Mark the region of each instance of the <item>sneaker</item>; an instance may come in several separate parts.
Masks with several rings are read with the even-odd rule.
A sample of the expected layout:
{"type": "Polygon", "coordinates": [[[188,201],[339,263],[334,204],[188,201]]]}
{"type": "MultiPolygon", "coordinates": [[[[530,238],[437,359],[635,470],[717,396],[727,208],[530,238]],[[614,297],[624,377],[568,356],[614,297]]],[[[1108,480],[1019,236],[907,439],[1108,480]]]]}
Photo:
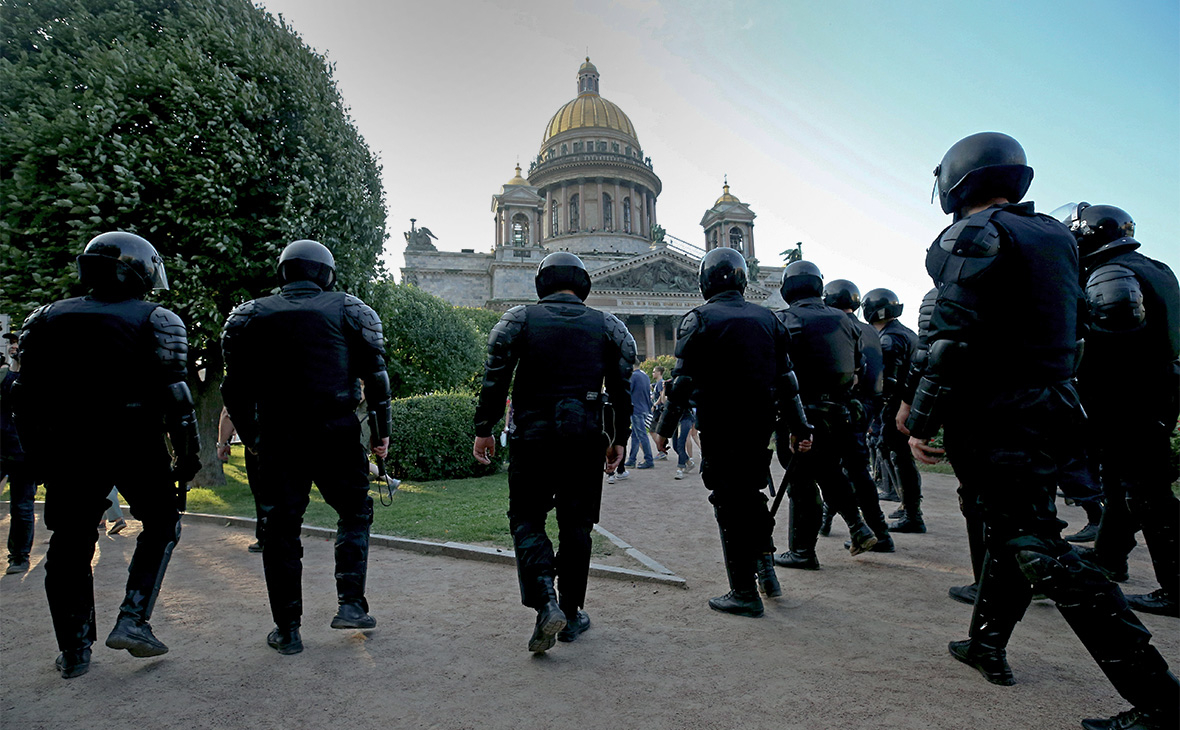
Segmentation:
{"type": "Polygon", "coordinates": [[[107,535],[116,535],[123,531],[127,526],[125,519],[119,518],[107,531],[107,535]]]}
{"type": "Polygon", "coordinates": [[[654,460],[667,460],[668,456],[667,452],[658,452],[654,458],[654,460]]]}
{"type": "Polygon", "coordinates": [[[684,479],[685,475],[685,470],[682,468],[678,468],[673,479],[680,480],[684,479]]]}
{"type": "Polygon", "coordinates": [[[27,572],[30,566],[29,559],[27,558],[20,558],[8,557],[8,565],[5,574],[19,574],[27,572]]]}
{"type": "Polygon", "coordinates": [[[606,482],[609,484],[614,484],[616,481],[616,474],[611,473],[613,474],[608,474],[607,477],[606,482]]]}
{"type": "Polygon", "coordinates": [[[649,469],[654,468],[654,464],[651,462],[642,463],[635,467],[637,469],[649,469]]]}
{"type": "Polygon", "coordinates": [[[685,472],[692,472],[696,465],[696,462],[691,458],[689,458],[686,463],[685,468],[685,472]]]}
{"type": "Polygon", "coordinates": [[[619,481],[629,479],[631,473],[627,472],[618,472],[614,475],[615,479],[619,481]]]}
{"type": "Polygon", "coordinates": [[[632,460],[630,461],[624,462],[624,466],[630,468],[632,468],[636,466],[636,461],[632,460]]]}
{"type": "Polygon", "coordinates": [[[262,541],[256,541],[248,546],[247,550],[252,553],[263,553],[264,547],[262,541]]]}

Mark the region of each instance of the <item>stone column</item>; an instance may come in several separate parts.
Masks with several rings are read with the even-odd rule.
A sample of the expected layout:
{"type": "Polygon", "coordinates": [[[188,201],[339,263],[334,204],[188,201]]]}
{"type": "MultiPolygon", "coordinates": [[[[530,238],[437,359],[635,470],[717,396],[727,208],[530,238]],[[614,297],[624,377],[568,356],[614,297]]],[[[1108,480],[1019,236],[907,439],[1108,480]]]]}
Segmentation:
{"type": "Polygon", "coordinates": [[[646,352],[646,357],[649,359],[656,357],[655,342],[655,329],[654,327],[656,319],[655,315],[644,315],[643,319],[645,336],[646,352]]]}

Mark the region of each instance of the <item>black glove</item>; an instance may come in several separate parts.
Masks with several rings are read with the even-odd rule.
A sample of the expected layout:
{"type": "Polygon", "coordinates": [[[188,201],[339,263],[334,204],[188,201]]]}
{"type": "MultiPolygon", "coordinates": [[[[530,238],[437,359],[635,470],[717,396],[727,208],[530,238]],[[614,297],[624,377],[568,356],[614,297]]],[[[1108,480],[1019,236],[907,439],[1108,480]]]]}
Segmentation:
{"type": "Polygon", "coordinates": [[[192,480],[199,471],[201,467],[200,459],[198,454],[193,453],[185,456],[174,459],[171,470],[171,479],[181,485],[186,484],[192,480]]]}

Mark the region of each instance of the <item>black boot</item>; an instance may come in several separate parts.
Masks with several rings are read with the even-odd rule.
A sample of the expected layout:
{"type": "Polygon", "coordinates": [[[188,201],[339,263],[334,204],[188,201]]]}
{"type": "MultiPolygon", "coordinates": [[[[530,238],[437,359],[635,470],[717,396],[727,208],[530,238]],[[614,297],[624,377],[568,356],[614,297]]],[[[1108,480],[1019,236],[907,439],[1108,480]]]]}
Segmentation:
{"type": "Polygon", "coordinates": [[[332,629],[370,629],[376,627],[376,620],[367,613],[367,601],[360,599],[340,603],[337,613],[329,624],[332,629]]]}
{"type": "Polygon", "coordinates": [[[852,556],[871,550],[877,544],[878,539],[871,529],[862,521],[857,523],[850,528],[850,543],[848,548],[852,556]]]}
{"type": "Polygon", "coordinates": [[[759,565],[746,534],[725,524],[723,513],[715,506],[715,514],[718,520],[725,566],[728,580],[731,590],[725,595],[709,599],[708,604],[711,609],[726,613],[749,617],[760,617],[765,611],[756,586],[756,577],[759,565]]]}
{"type": "Polygon", "coordinates": [[[1123,583],[1129,580],[1129,568],[1125,556],[1120,562],[1117,558],[1113,560],[1107,560],[1099,553],[1098,549],[1084,546],[1075,546],[1074,551],[1081,559],[1097,568],[1110,580],[1117,583],[1123,583]]]}
{"type": "Polygon", "coordinates": [[[543,606],[537,609],[537,617],[534,629],[528,643],[528,651],[535,653],[543,653],[554,646],[557,635],[567,626],[567,618],[558,604],[552,576],[542,576],[538,579],[543,589],[546,600],[543,606]]]}
{"type": "Polygon", "coordinates": [[[888,519],[895,520],[903,518],[905,514],[905,506],[901,506],[897,509],[887,515],[888,519]]]}
{"type": "Polygon", "coordinates": [[[758,557],[757,568],[757,575],[759,587],[762,593],[768,597],[780,597],[782,594],[781,586],[774,569],[774,554],[765,554],[758,557]]]}
{"type": "Polygon", "coordinates": [[[64,651],[55,659],[55,665],[64,680],[84,675],[88,672],[91,658],[91,648],[64,651]]]}
{"type": "Polygon", "coordinates": [[[590,627],[591,623],[588,614],[584,610],[578,609],[572,609],[568,610],[562,609],[567,618],[567,624],[557,635],[557,640],[564,642],[571,642],[575,640],[590,627]]]}
{"type": "MultiPolygon", "coordinates": [[[[161,655],[169,651],[168,647],[156,638],[152,632],[150,625],[140,614],[131,612],[121,609],[116,625],[106,639],[106,646],[113,649],[125,649],[134,657],[143,658],[161,655]]],[[[131,593],[127,600],[131,600],[131,593]]],[[[123,606],[127,606],[126,600],[123,606]]]]}
{"type": "Polygon", "coordinates": [[[1078,543],[1092,542],[1096,539],[1099,528],[1099,523],[1089,523],[1077,532],[1072,534],[1063,536],[1063,539],[1069,542],[1078,543]]]}
{"type": "Polygon", "coordinates": [[[969,605],[974,605],[977,598],[979,589],[978,584],[970,584],[968,585],[951,587],[948,591],[949,597],[954,600],[969,605]]]}
{"type": "Polygon", "coordinates": [[[807,552],[785,551],[774,556],[774,563],[779,566],[787,568],[813,570],[820,570],[820,565],[814,549],[807,552]]]}
{"type": "Polygon", "coordinates": [[[795,569],[819,570],[820,566],[815,550],[818,539],[818,528],[821,517],[820,505],[811,498],[797,498],[789,492],[788,541],[789,550],[774,556],[774,563],[778,566],[795,569]]]}
{"type": "Polygon", "coordinates": [[[168,647],[154,636],[149,622],[171,555],[180,535],[179,517],[174,526],[171,538],[158,553],[154,551],[151,542],[140,542],[137,546],[130,565],[126,593],[116,624],[106,639],[106,646],[115,649],[125,649],[134,657],[143,658],[161,655],[169,651],[168,647]]]}
{"type": "Polygon", "coordinates": [[[1169,596],[1162,588],[1151,593],[1145,594],[1129,594],[1125,596],[1127,604],[1134,610],[1141,613],[1147,613],[1180,618],[1180,604],[1175,597],[1169,596]]]}
{"type": "MultiPolygon", "coordinates": [[[[891,537],[886,532],[883,536],[878,535],[876,544],[868,552],[888,553],[892,553],[896,552],[896,547],[891,537]]],[[[847,540],[844,544],[845,549],[851,551],[853,544],[852,540],[847,540]]]]}
{"type": "Polygon", "coordinates": [[[890,532],[899,533],[925,534],[927,529],[923,519],[921,511],[915,507],[907,510],[900,520],[889,525],[890,532]]]}
{"type": "Polygon", "coordinates": [[[1083,719],[1080,725],[1087,730],[1169,730],[1176,726],[1175,722],[1170,723],[1157,715],[1133,709],[1109,718],[1101,719],[1083,719]]]}
{"type": "Polygon", "coordinates": [[[822,519],[819,531],[819,535],[826,537],[830,536],[834,517],[835,517],[835,511],[826,501],[823,506],[822,519]]]}
{"type": "Polygon", "coordinates": [[[268,645],[282,655],[291,655],[299,653],[304,649],[299,631],[299,624],[294,625],[278,626],[268,634],[267,641],[268,645]]]}
{"type": "Polygon", "coordinates": [[[984,576],[981,580],[969,631],[970,638],[965,641],[950,642],[947,648],[954,658],[976,669],[991,683],[1003,686],[1015,685],[1015,679],[1006,660],[1006,646],[1016,625],[1023,616],[1031,600],[1031,590],[1024,576],[1013,563],[997,561],[985,558],[984,576]]]}

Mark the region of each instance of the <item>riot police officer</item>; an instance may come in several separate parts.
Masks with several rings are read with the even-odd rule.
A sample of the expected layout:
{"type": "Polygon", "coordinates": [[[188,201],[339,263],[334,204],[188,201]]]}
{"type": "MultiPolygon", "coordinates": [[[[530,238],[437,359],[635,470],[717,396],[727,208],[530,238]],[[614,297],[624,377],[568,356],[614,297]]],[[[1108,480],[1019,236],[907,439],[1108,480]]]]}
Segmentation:
{"type": "Polygon", "coordinates": [[[162,258],[148,241],[128,232],[107,232],[92,239],[77,260],[81,282],[89,295],[55,302],[35,310],[24,324],[20,347],[21,377],[13,391],[18,429],[35,480],[46,485],[45,524],[53,532],[46,558],[46,592],[61,654],[55,664],[65,679],[87,672],[96,633],[91,562],[97,537],[95,526],[108,505],[107,494],[116,484],[143,525],[128,571],[126,595],[106,645],[142,658],[164,654],[169,648],[155,637],[149,622],[170,557],[181,533],[176,484],[188,482],[199,470],[198,439],[192,396],[186,382],[188,349],[185,326],[173,311],[142,299],[152,288],[168,289],[162,258]],[[72,469],[66,470],[55,464],[67,434],[82,434],[69,440],[72,469]],[[78,353],[90,353],[84,382],[79,380],[78,353]],[[123,446],[116,448],[97,434],[120,433],[123,446]],[[171,466],[164,435],[169,435],[174,456],[171,466]]]}
{"type": "Polygon", "coordinates": [[[1034,590],[1048,595],[1120,694],[1132,703],[1134,709],[1109,720],[1083,720],[1086,728],[1175,728],[1180,686],[1116,586],[1097,569],[1082,561],[1064,540],[1054,506],[1059,466],[1076,441],[1083,414],[1072,382],[1083,292],[1078,284],[1078,254],[1073,238],[1060,222],[1035,212],[1032,203],[1020,203],[1033,177],[1022,147],[1010,136],[990,132],[969,136],[951,147],[936,170],[942,209],[955,218],[928,250],[927,268],[939,290],[931,320],[927,363],[907,420],[913,452],[922,461],[933,461],[928,439],[945,423],[945,448],[958,475],[975,479],[986,528],[987,559],[967,641],[951,642],[951,656],[977,669],[992,683],[1013,684],[1004,649],[1034,590]]]}
{"type": "Polygon", "coordinates": [[[841,463],[856,463],[858,450],[852,423],[853,402],[852,393],[862,361],[860,332],[844,312],[825,305],[822,300],[823,280],[819,268],[809,261],[796,261],[784,269],[780,291],[789,307],[775,313],[788,332],[807,420],[816,428],[816,444],[808,453],[797,455],[788,473],[787,494],[789,501],[789,550],[775,556],[775,563],[784,567],[816,570],[819,566],[815,550],[822,518],[820,493],[848,525],[851,537],[849,548],[853,555],[873,549],[879,539],[862,519],[852,487],[843,475],[841,463]]]}
{"type": "Polygon", "coordinates": [[[604,470],[612,474],[621,463],[631,427],[630,378],[637,354],[634,340],[618,317],[584,305],[592,285],[582,260],[569,252],[556,252],[544,257],[534,278],[539,303],[509,308],[490,333],[484,379],[475,416],[474,457],[487,464],[497,448],[492,430],[502,418],[511,384],[514,428],[510,437],[508,518],[514,542],[522,604],[536,610],[536,622],[528,643],[529,652],[544,653],[558,641],[573,641],[590,627],[590,618],[583,608],[587,590],[592,528],[599,518],[604,470]],[[556,507],[560,546],[556,556],[545,530],[547,513],[556,507]],[[603,388],[610,405],[604,409],[603,388]]]}
{"type": "Polygon", "coordinates": [[[700,263],[699,285],[706,302],[687,313],[679,324],[675,364],[668,389],[668,406],[656,430],[670,438],[685,410],[695,404],[702,451],[701,475],[718,523],[730,592],[707,602],[713,610],[755,618],[765,612],[758,588],[769,597],[782,595],[774,569],[773,521],[762,488],[766,486],[770,454],[768,447],[771,435],[777,432],[780,457],[784,461],[793,441],[802,452],[811,447],[811,427],[805,417],[789,352],[790,344],[786,331],[770,311],[743,298],[748,279],[748,265],[738,250],[719,247],[708,252],[700,263]],[[742,398],[735,397],[732,371],[739,362],[743,369],[742,398]]]}
{"type": "Polygon", "coordinates": [[[879,333],[883,356],[884,368],[883,405],[881,415],[882,430],[880,446],[884,464],[889,471],[893,483],[900,493],[902,513],[899,520],[888,525],[891,532],[925,533],[926,529],[921,510],[921,478],[908,445],[908,437],[897,429],[895,421],[913,355],[918,346],[918,336],[898,320],[904,306],[890,289],[878,288],[866,293],[862,305],[865,318],[879,333]]]}
{"type": "MultiPolygon", "coordinates": [[[[822,298],[825,305],[843,311],[860,332],[861,338],[862,366],[853,390],[852,427],[857,449],[847,454],[842,466],[853,488],[857,503],[864,520],[878,537],[872,552],[894,552],[895,547],[880,505],[880,499],[870,469],[869,431],[874,428],[879,435],[881,427],[880,421],[881,401],[884,383],[883,354],[879,335],[875,327],[857,318],[856,312],[861,306],[860,291],[850,280],[836,279],[825,284],[822,298]]],[[[823,522],[820,533],[828,536],[835,510],[825,501],[823,522]]]]}
{"type": "Polygon", "coordinates": [[[1134,521],[1142,528],[1160,588],[1151,594],[1126,596],[1133,610],[1180,617],[1180,547],[1178,543],[1180,508],[1170,486],[1178,477],[1168,442],[1180,412],[1180,291],[1175,274],[1164,264],[1142,255],[1134,236],[1134,222],[1126,211],[1113,206],[1080,204],[1074,215],[1070,226],[1078,243],[1090,315],[1085,351],[1078,375],[1079,390],[1090,418],[1096,423],[1118,423],[1122,441],[1136,445],[1132,450],[1096,440],[1108,507],[1099,527],[1094,556],[1102,563],[1126,566],[1126,557],[1134,545],[1134,521]]]}
{"type": "Polygon", "coordinates": [[[373,503],[369,493],[368,465],[355,412],[361,399],[360,380],[369,406],[370,447],[378,459],[386,456],[390,430],[390,384],[385,365],[382,326],[377,314],[359,298],[331,290],[337,277],[332,252],[316,241],[298,240],[285,247],[278,262],[281,293],[243,303],[232,311],[221,334],[226,371],[221,389],[227,411],[245,446],[257,456],[250,476],[265,534],[263,565],[275,630],[267,636],[267,644],[282,654],[296,654],[303,648],[299,631],[302,611],[300,531],[312,481],[339,516],[335,548],[335,575],[339,607],[330,624],[335,629],[368,629],[377,623],[368,613],[365,585],[373,503]]]}

